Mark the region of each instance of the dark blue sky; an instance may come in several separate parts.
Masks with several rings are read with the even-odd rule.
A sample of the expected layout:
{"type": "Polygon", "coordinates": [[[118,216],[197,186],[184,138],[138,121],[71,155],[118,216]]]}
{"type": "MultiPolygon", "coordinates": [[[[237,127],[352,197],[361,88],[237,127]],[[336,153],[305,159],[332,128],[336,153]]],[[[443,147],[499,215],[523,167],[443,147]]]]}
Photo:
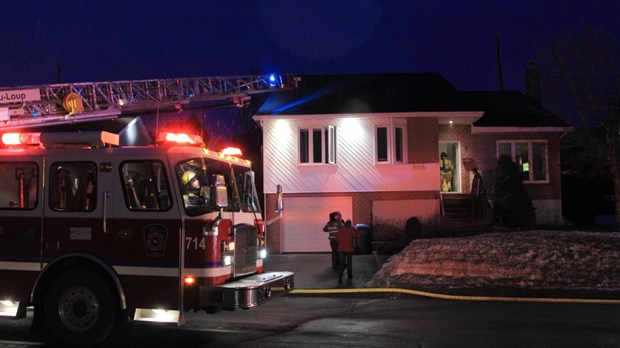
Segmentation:
{"type": "Polygon", "coordinates": [[[58,63],[62,68],[62,82],[106,81],[246,74],[250,72],[307,74],[313,73],[420,72],[439,72],[457,87],[463,89],[497,89],[498,83],[495,38],[501,38],[506,88],[523,90],[523,71],[529,62],[537,59],[535,47],[545,45],[550,39],[581,32],[585,27],[606,31],[620,42],[620,0],[567,1],[563,0],[526,0],[516,1],[494,0],[445,1],[441,0],[366,0],[344,1],[313,0],[303,1],[287,0],[169,1],[59,0],[53,1],[17,0],[0,0],[0,87],[55,83],[58,63]]]}

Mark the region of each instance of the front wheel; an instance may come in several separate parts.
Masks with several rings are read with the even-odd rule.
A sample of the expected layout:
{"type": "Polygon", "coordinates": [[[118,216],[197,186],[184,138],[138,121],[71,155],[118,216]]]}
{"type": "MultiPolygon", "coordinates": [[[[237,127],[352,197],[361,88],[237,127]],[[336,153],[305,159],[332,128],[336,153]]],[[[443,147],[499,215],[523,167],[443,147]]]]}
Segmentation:
{"type": "Polygon", "coordinates": [[[112,288],[105,280],[91,271],[84,269],[76,269],[64,273],[54,280],[46,297],[44,306],[46,327],[51,334],[67,346],[81,347],[98,345],[107,339],[114,327],[120,310],[112,288]]]}

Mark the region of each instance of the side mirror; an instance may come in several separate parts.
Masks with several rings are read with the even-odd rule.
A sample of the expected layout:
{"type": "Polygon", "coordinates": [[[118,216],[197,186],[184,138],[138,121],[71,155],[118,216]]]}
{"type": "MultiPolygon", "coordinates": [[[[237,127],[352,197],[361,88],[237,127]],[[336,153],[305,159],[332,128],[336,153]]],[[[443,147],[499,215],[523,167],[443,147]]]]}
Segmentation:
{"type": "Polygon", "coordinates": [[[283,211],[283,204],[282,187],[281,185],[277,185],[276,202],[276,212],[279,213],[283,211]]]}
{"type": "Polygon", "coordinates": [[[219,174],[211,176],[214,181],[214,189],[213,191],[215,204],[216,204],[218,208],[224,208],[228,206],[228,194],[226,185],[224,175],[219,174]]]}

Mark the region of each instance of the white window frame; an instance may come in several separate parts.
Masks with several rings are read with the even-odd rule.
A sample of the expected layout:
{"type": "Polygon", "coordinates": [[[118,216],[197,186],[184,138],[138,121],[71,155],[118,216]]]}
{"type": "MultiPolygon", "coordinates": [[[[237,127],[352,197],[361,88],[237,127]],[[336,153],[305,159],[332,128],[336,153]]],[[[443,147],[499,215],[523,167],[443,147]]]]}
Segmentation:
{"type": "Polygon", "coordinates": [[[323,128],[317,127],[299,128],[297,133],[298,137],[298,149],[297,153],[298,159],[298,164],[303,165],[336,164],[336,136],[337,138],[336,126],[330,126],[332,125],[323,128]],[[314,131],[320,131],[321,133],[320,139],[321,139],[320,149],[321,157],[321,162],[314,162],[314,131]],[[301,150],[301,135],[302,131],[306,131],[308,134],[308,142],[306,145],[308,152],[307,154],[308,162],[302,162],[301,150]]]}
{"type": "MultiPolygon", "coordinates": [[[[533,151],[533,144],[544,144],[545,180],[534,180],[534,170],[528,170],[529,179],[522,182],[529,184],[546,184],[550,182],[549,177],[549,154],[548,141],[544,139],[534,139],[528,140],[497,140],[496,145],[496,158],[499,159],[500,153],[500,145],[505,144],[509,144],[511,147],[511,158],[515,163],[517,162],[516,157],[517,155],[516,150],[517,144],[528,144],[528,158],[530,162],[534,160],[533,151]]],[[[522,164],[516,163],[519,167],[520,172],[523,172],[522,164]]],[[[530,167],[534,167],[531,163],[527,163],[530,167]]]]}
{"type": "Polygon", "coordinates": [[[407,163],[407,129],[405,120],[393,120],[389,125],[383,124],[379,124],[375,126],[374,134],[375,154],[375,164],[403,164],[407,163]],[[381,128],[385,128],[387,132],[386,136],[387,158],[386,160],[379,160],[379,147],[378,130],[381,128]],[[401,148],[400,150],[402,158],[400,159],[397,158],[397,150],[396,152],[397,144],[396,129],[401,129],[401,148]]]}

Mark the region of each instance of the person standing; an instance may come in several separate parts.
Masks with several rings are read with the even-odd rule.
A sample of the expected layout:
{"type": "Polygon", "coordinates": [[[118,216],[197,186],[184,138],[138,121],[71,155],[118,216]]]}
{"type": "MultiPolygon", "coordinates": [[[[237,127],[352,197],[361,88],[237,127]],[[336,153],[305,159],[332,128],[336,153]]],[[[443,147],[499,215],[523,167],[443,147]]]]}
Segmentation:
{"type": "Polygon", "coordinates": [[[360,231],[351,225],[351,220],[347,220],[336,236],[339,261],[338,276],[341,283],[345,267],[347,268],[348,279],[353,278],[352,269],[352,257],[354,250],[354,240],[360,238],[360,231]]]}
{"type": "Polygon", "coordinates": [[[481,176],[476,167],[472,168],[473,177],[471,189],[471,196],[473,200],[472,213],[472,218],[482,218],[484,215],[484,205],[486,198],[482,176],[481,176]]]}
{"type": "Polygon", "coordinates": [[[440,165],[441,187],[441,192],[448,192],[452,191],[452,180],[453,176],[454,166],[453,162],[449,159],[446,152],[442,152],[440,156],[440,165]]]}
{"type": "Polygon", "coordinates": [[[337,211],[330,213],[330,219],[324,227],[322,231],[329,233],[329,239],[331,251],[332,268],[337,271],[339,262],[337,247],[338,249],[338,243],[336,237],[340,229],[344,224],[342,220],[340,212],[337,211]]]}

